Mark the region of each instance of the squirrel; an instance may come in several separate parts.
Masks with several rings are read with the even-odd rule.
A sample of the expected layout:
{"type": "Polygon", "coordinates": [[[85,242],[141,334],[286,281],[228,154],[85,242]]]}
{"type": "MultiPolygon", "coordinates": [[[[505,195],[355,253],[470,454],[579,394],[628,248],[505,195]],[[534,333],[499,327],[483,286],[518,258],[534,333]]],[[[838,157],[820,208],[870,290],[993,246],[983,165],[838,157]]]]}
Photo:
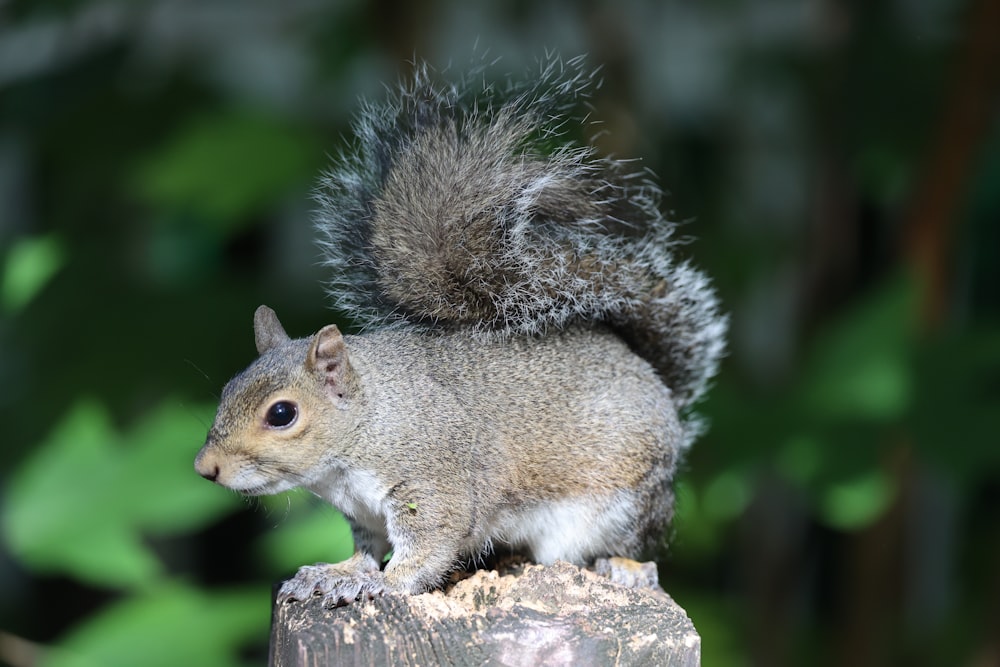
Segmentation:
{"type": "Polygon", "coordinates": [[[343,563],[303,566],[279,591],[278,602],[320,597],[328,607],[387,592],[420,593],[438,587],[453,570],[504,548],[516,549],[537,562],[589,563],[607,556],[637,557],[656,542],[673,516],[672,480],[679,461],[703,427],[692,408],[703,395],[724,351],[727,320],[707,276],[673,256],[676,225],[659,212],[661,190],[629,161],[600,156],[591,144],[570,139],[567,128],[585,126],[577,112],[599,82],[578,58],[565,63],[553,58],[524,80],[489,86],[481,69],[450,83],[436,83],[437,73],[424,64],[382,104],[365,103],[355,123],[356,141],[320,179],[316,226],[335,304],[361,325],[359,335],[345,335],[332,323],[309,338],[290,339],[272,310],[262,305],[253,316],[258,359],[225,386],[215,419],[194,464],[200,476],[243,494],[258,496],[303,487],[339,508],[350,524],[356,553],[343,563]]]}

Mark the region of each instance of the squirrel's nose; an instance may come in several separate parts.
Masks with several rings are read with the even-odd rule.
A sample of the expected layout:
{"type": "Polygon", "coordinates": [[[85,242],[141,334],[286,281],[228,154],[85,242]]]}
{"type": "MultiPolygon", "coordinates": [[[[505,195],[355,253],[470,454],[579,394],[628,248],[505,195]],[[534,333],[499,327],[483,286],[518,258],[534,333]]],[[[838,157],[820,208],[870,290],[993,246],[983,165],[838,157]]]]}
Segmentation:
{"type": "Polygon", "coordinates": [[[204,450],[195,458],[194,467],[197,473],[209,481],[216,482],[220,473],[220,468],[218,464],[208,459],[214,458],[205,454],[204,450]]]}

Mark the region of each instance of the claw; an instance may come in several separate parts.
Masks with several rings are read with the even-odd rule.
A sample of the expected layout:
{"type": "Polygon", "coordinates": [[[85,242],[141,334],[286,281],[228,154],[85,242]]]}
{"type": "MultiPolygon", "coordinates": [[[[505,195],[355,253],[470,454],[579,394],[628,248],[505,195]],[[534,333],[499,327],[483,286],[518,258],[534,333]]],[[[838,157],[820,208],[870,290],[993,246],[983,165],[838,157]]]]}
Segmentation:
{"type": "Polygon", "coordinates": [[[277,600],[281,604],[321,597],[324,608],[332,608],[345,605],[363,598],[370,599],[386,590],[386,585],[380,572],[367,572],[347,571],[334,565],[317,565],[301,567],[294,577],[284,582],[278,593],[277,600]]]}

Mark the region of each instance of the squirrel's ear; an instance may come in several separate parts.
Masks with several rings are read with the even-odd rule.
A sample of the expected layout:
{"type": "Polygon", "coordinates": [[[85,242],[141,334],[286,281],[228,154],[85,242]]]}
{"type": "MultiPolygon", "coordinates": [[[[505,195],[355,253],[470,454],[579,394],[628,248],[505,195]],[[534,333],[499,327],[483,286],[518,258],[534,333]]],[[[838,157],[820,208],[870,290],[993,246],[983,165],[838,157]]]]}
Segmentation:
{"type": "Polygon", "coordinates": [[[353,382],[353,371],[349,363],[347,350],[344,338],[337,326],[332,324],[326,326],[315,335],[311,344],[306,364],[314,371],[324,376],[326,387],[334,402],[339,402],[349,393],[353,382]]]}
{"type": "Polygon", "coordinates": [[[267,351],[276,347],[290,340],[279,321],[275,312],[264,304],[256,309],[254,316],[254,331],[256,347],[259,354],[263,354],[267,351]]]}

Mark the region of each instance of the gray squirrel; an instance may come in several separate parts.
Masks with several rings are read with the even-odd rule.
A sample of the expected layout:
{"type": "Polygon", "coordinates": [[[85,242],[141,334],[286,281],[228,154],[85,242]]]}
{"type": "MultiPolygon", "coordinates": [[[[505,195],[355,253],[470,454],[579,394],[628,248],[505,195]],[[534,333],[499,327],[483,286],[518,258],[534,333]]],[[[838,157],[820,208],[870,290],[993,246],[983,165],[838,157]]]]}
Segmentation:
{"type": "Polygon", "coordinates": [[[334,324],[305,339],[289,339],[273,311],[262,305],[253,318],[258,359],[228,383],[195,468],[205,478],[248,496],[306,488],[341,510],[351,527],[356,553],[344,563],[304,566],[279,589],[279,602],[319,596],[330,606],[387,592],[421,593],[438,586],[455,567],[499,550],[517,549],[541,564],[559,559],[581,564],[612,556],[636,557],[661,536],[673,513],[672,479],[679,460],[702,428],[692,410],[718,368],[727,324],[707,277],[673,256],[675,225],[660,214],[660,190],[630,162],[605,157],[565,136],[595,82],[580,60],[549,60],[526,80],[493,87],[478,70],[456,83],[436,83],[437,75],[425,65],[383,105],[365,104],[355,125],[356,141],[319,183],[317,227],[336,305],[361,324],[361,335],[343,335],[334,324]]]}

